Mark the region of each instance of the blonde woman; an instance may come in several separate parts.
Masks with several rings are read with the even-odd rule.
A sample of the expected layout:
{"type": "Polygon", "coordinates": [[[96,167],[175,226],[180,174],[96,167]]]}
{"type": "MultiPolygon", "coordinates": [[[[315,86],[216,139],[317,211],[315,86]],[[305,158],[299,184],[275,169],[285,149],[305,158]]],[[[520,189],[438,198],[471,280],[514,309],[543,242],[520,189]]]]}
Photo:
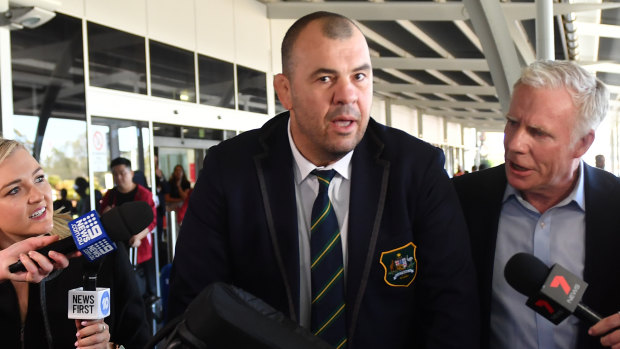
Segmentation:
{"type": "MultiPolygon", "coordinates": [[[[56,266],[67,268],[54,270],[37,284],[13,280],[0,282],[0,335],[2,347],[13,348],[110,348],[112,342],[121,344],[128,348],[141,348],[148,340],[148,326],[146,322],[144,306],[138,292],[124,248],[120,248],[115,252],[107,256],[101,265],[91,264],[82,259],[75,259],[70,263],[58,254],[50,253],[54,261],[44,261],[43,256],[33,253],[31,259],[21,258],[32,278],[47,273],[56,266]],[[68,290],[81,286],[84,268],[98,267],[98,286],[111,288],[111,315],[104,320],[88,321],[76,321],[67,318],[68,290]],[[38,271],[32,261],[40,262],[38,271]]],[[[6,254],[31,238],[50,233],[54,230],[67,230],[66,224],[54,224],[54,213],[52,209],[52,190],[40,165],[20,143],[12,140],[0,139],[0,250],[6,254]]]]}

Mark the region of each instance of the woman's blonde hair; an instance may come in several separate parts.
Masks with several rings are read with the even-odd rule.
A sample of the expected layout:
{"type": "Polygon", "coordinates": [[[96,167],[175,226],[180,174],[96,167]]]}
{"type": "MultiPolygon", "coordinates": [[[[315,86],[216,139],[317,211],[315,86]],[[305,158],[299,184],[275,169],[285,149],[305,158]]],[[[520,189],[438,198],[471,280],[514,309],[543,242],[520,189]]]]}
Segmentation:
{"type": "Polygon", "coordinates": [[[17,141],[8,139],[0,138],[0,163],[1,163],[16,150],[20,148],[25,149],[25,148],[22,143],[21,143],[17,141]]]}
{"type": "MultiPolygon", "coordinates": [[[[61,210],[57,210],[57,211],[53,213],[53,227],[50,233],[53,235],[57,235],[61,238],[65,238],[71,235],[68,226],[68,222],[73,218],[69,215],[60,213],[61,210]]],[[[25,146],[18,141],[13,140],[9,139],[0,138],[0,163],[2,163],[5,159],[11,155],[18,149],[22,149],[26,150],[25,146]]]]}

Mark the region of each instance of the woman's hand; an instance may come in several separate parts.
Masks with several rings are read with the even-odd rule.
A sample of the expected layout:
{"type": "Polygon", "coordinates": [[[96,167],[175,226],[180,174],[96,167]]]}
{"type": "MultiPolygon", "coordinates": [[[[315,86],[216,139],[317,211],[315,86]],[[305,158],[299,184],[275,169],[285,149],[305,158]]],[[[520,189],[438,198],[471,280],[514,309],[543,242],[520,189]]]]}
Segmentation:
{"type": "Polygon", "coordinates": [[[30,238],[14,243],[10,246],[0,251],[0,281],[7,280],[38,283],[55,269],[67,268],[69,262],[68,258],[74,257],[75,253],[67,256],[54,251],[50,251],[48,256],[53,260],[51,261],[45,256],[35,250],[50,244],[58,240],[58,236],[41,236],[30,238]],[[8,266],[14,263],[19,259],[26,269],[26,272],[9,273],[8,266]]]}
{"type": "Polygon", "coordinates": [[[78,330],[76,334],[77,340],[75,343],[76,348],[85,349],[107,349],[110,338],[109,326],[101,319],[97,320],[75,320],[76,326],[78,330]]]}

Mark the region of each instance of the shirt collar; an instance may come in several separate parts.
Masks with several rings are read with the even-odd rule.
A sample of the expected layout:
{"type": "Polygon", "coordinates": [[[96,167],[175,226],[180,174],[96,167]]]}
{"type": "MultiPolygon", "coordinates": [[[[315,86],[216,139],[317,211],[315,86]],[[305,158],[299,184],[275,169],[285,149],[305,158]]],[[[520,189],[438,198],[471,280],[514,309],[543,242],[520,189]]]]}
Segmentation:
{"type": "Polygon", "coordinates": [[[290,127],[290,118],[289,118],[287,130],[289,143],[295,162],[295,179],[298,185],[315,169],[319,169],[324,170],[333,169],[342,177],[346,179],[350,179],[351,169],[350,164],[353,152],[353,149],[336,162],[324,167],[318,167],[305,158],[299,151],[292,138],[290,127]]]}
{"type": "MultiPolygon", "coordinates": [[[[580,209],[585,212],[584,178],[584,169],[583,160],[580,160],[579,164],[578,177],[578,181],[576,185],[568,196],[552,207],[559,207],[567,205],[572,202],[575,202],[580,209]]],[[[505,203],[509,198],[513,196],[523,205],[531,210],[538,211],[530,204],[524,199],[519,191],[518,191],[508,183],[503,197],[502,203],[505,203]]]]}

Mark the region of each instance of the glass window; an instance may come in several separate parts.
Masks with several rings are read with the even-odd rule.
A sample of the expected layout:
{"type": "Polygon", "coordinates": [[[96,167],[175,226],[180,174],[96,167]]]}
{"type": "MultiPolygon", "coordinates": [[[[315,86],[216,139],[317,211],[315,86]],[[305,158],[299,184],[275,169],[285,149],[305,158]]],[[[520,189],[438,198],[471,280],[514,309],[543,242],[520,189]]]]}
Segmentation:
{"type": "MultiPolygon", "coordinates": [[[[56,117],[85,120],[85,108],[83,64],[82,25],[82,20],[58,13],[50,22],[34,29],[11,31],[12,71],[14,113],[39,117],[37,136],[42,139],[50,117],[56,117]]],[[[40,151],[40,140],[35,146],[36,156],[40,151]]]]}
{"type": "Polygon", "coordinates": [[[202,104],[233,109],[235,108],[234,75],[234,64],[198,54],[200,94],[200,103],[202,104]]]}
{"type": "MultiPolygon", "coordinates": [[[[66,189],[68,193],[67,198],[76,202],[80,199],[73,186],[76,177],[88,177],[86,121],[58,118],[50,118],[44,133],[39,157],[39,162],[46,173],[55,195],[54,200],[59,197],[60,189],[66,189]]],[[[21,116],[17,115],[12,118],[15,131],[15,139],[23,143],[29,151],[33,153],[39,121],[39,117],[31,116],[21,116]]]]}
{"type": "Polygon", "coordinates": [[[204,157],[208,148],[217,144],[222,140],[233,137],[236,133],[235,131],[204,128],[158,123],[153,123],[154,146],[159,155],[159,165],[166,178],[170,176],[176,165],[182,165],[191,183],[195,182],[202,167],[204,157]]]}
{"type": "Polygon", "coordinates": [[[88,172],[83,62],[82,23],[80,19],[58,13],[52,20],[37,28],[11,31],[11,56],[14,116],[12,117],[15,139],[23,142],[41,164],[47,174],[52,187],[57,191],[67,188],[69,200],[79,199],[73,189],[73,180],[78,176],[86,176],[88,172]]]}
{"type": "Polygon", "coordinates": [[[283,106],[280,101],[278,97],[276,92],[274,92],[275,104],[275,110],[276,114],[278,114],[287,111],[283,106]]]}
{"type": "Polygon", "coordinates": [[[233,131],[229,131],[216,129],[192,127],[186,126],[168,124],[158,123],[153,123],[153,133],[155,137],[169,137],[187,139],[214,140],[224,140],[225,132],[235,132],[233,131]]]}
{"type": "Polygon", "coordinates": [[[145,47],[145,38],[93,23],[88,22],[89,73],[90,85],[141,94],[146,94],[146,70],[145,47]]]}
{"type": "Polygon", "coordinates": [[[107,189],[111,189],[114,185],[112,176],[109,167],[110,161],[118,157],[124,157],[131,161],[133,171],[142,171],[145,175],[147,182],[147,186],[150,186],[150,176],[151,170],[150,163],[150,139],[148,126],[148,122],[128,120],[97,117],[92,116],[92,130],[93,136],[96,132],[101,135],[103,148],[98,152],[94,148],[93,155],[93,171],[96,186],[100,185],[107,189]]]}
{"type": "Polygon", "coordinates": [[[150,40],[149,43],[150,52],[151,82],[151,95],[153,96],[191,102],[196,102],[194,53],[192,52],[150,40]]]}
{"type": "Polygon", "coordinates": [[[237,65],[238,97],[238,109],[241,110],[267,114],[266,73],[252,69],[237,65]]]}

